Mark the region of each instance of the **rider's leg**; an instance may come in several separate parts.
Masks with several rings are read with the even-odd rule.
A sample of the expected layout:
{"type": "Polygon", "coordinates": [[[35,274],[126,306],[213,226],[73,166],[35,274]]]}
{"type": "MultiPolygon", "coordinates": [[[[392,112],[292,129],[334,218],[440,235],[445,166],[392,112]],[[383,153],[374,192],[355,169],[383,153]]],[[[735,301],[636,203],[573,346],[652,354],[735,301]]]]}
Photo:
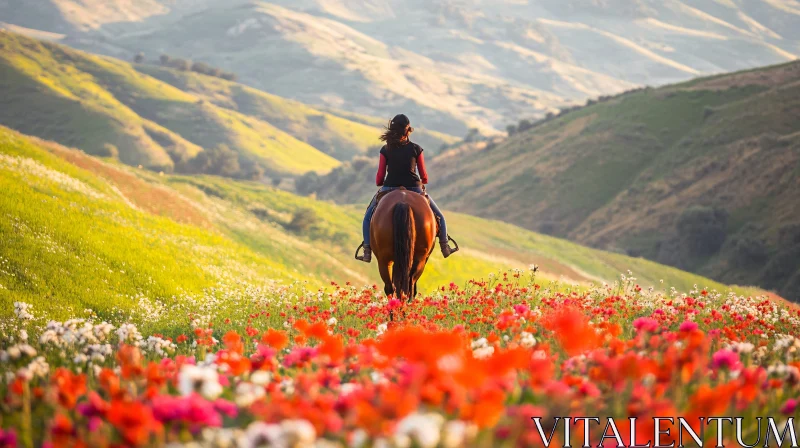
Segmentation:
{"type": "Polygon", "coordinates": [[[371,262],[370,233],[370,225],[372,216],[376,206],[376,197],[373,198],[368,207],[363,220],[362,225],[363,249],[363,255],[355,257],[359,260],[367,263],[371,262]]]}
{"type": "Polygon", "coordinates": [[[363,220],[362,225],[362,233],[363,241],[365,248],[369,248],[370,244],[370,223],[376,207],[376,202],[374,197],[368,207],[363,220]]]}
{"type": "MultiPolygon", "coordinates": [[[[375,211],[377,195],[376,195],[369,204],[362,223],[362,231],[364,255],[357,257],[357,259],[368,263],[371,262],[370,232],[371,220],[375,211]]],[[[394,189],[390,187],[383,187],[378,191],[381,192],[394,189]]]]}

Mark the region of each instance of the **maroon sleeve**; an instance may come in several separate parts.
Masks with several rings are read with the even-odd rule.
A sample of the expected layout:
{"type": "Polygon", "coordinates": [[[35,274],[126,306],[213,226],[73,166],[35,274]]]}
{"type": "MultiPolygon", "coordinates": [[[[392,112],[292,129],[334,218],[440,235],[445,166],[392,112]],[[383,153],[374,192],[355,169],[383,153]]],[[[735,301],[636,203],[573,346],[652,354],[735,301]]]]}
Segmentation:
{"type": "Polygon", "coordinates": [[[428,176],[425,168],[424,159],[422,152],[420,152],[417,158],[417,165],[420,177],[421,180],[423,184],[427,184],[428,182],[428,176]]]}
{"type": "Polygon", "coordinates": [[[376,177],[376,186],[383,186],[386,175],[387,164],[386,157],[381,153],[380,158],[378,171],[376,177]]]}

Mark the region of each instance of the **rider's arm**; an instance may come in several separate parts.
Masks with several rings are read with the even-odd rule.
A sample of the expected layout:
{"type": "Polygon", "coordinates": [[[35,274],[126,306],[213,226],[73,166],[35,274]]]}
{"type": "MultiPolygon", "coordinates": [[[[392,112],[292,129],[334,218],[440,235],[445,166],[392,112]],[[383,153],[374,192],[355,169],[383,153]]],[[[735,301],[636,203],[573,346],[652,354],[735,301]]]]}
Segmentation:
{"type": "Polygon", "coordinates": [[[417,165],[421,181],[424,185],[428,183],[428,176],[425,167],[424,161],[424,157],[422,153],[421,152],[417,158],[417,165]]]}
{"type": "Polygon", "coordinates": [[[381,153],[378,171],[376,177],[376,186],[383,186],[386,175],[387,165],[386,157],[381,153]]]}

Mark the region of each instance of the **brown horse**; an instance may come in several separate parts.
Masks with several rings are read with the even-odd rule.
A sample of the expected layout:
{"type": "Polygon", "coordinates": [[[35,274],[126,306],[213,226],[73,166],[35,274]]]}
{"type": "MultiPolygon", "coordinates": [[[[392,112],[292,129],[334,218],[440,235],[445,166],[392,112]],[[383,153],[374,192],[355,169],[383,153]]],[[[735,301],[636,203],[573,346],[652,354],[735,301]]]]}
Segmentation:
{"type": "Polygon", "coordinates": [[[417,283],[435,246],[436,219],[424,195],[403,189],[387,193],[380,201],[374,213],[370,226],[370,245],[377,259],[381,276],[385,284],[384,289],[387,296],[394,294],[397,299],[405,298],[409,300],[417,294],[417,283]]]}

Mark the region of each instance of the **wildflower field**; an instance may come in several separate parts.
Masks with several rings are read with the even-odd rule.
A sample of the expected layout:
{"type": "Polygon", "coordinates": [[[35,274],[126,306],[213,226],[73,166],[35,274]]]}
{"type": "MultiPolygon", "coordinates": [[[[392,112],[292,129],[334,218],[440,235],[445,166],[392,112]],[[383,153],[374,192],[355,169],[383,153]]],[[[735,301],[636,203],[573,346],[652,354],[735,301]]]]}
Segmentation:
{"type": "MultiPolygon", "coordinates": [[[[684,293],[641,288],[633,277],[583,290],[569,290],[536,278],[536,268],[514,271],[463,287],[452,284],[408,303],[384,296],[376,286],[333,285],[326,293],[287,288],[243,290],[229,295],[207,295],[182,311],[186,332],[177,335],[143,334],[133,323],[100,321],[91,311],[61,323],[38,316],[36,308],[20,301],[14,304],[14,316],[2,320],[2,432],[0,446],[170,446],[381,447],[540,446],[541,436],[530,417],[541,417],[548,435],[554,418],[574,415],[616,417],[684,416],[690,422],[700,416],[797,417],[800,382],[800,317],[796,308],[768,299],[695,289],[684,293]]],[[[603,424],[592,430],[593,447],[601,440],[603,424]]],[[[643,444],[652,438],[652,428],[639,428],[643,444]]],[[[573,445],[582,443],[583,430],[573,429],[573,445]]],[[[749,444],[761,437],[755,429],[744,436],[749,444]]],[[[630,442],[627,428],[617,428],[626,445],[630,442]]],[[[555,430],[556,447],[564,442],[555,430]]],[[[604,445],[617,446],[610,437],[604,445]]]]}
{"type": "MultiPolygon", "coordinates": [[[[261,184],[201,176],[156,175],[0,128],[0,359],[0,447],[243,446],[305,447],[314,446],[381,447],[538,446],[542,435],[530,417],[540,417],[547,436],[558,417],[584,415],[610,417],[647,416],[795,416],[798,394],[798,313],[793,307],[750,288],[727,287],[701,277],[636,258],[594,250],[504,224],[450,213],[449,217],[465,250],[445,262],[437,255],[422,281],[426,293],[406,304],[369,285],[375,268],[352,260],[362,210],[299,197],[261,184]],[[317,218],[311,227],[301,232],[290,225],[301,210],[312,210],[317,218]],[[544,268],[502,273],[497,269],[539,263],[544,268]],[[614,276],[632,268],[639,278],[614,276]]],[[[572,432],[573,446],[582,442],[577,425],[572,432]]],[[[556,446],[565,441],[560,431],[552,431],[556,446]]],[[[600,425],[591,434],[595,446],[601,436],[600,425]]],[[[751,444],[758,431],[744,435],[751,444]]]]}

